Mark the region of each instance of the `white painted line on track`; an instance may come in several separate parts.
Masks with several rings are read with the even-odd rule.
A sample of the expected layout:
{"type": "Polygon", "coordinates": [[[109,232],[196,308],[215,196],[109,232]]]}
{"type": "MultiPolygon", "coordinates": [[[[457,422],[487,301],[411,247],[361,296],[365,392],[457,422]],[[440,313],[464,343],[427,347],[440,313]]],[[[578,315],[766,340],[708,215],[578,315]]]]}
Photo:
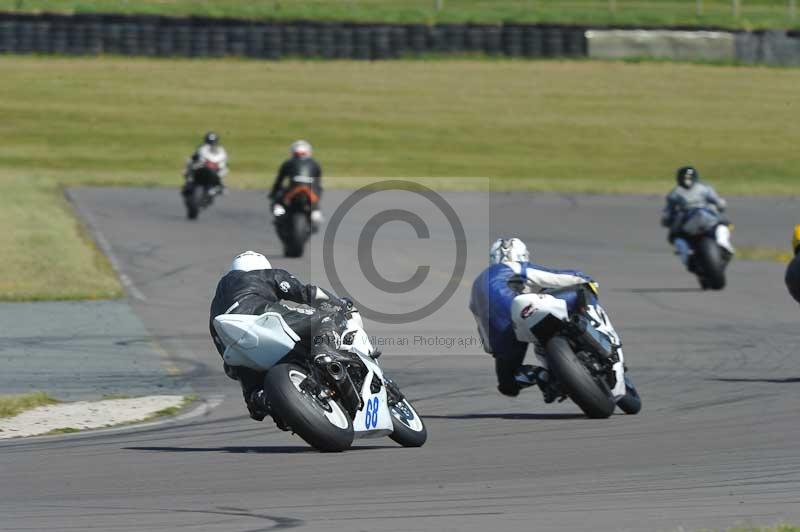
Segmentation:
{"type": "Polygon", "coordinates": [[[120,262],[117,258],[109,241],[100,230],[93,215],[87,210],[82,208],[69,189],[65,189],[65,195],[74,208],[80,215],[99,248],[107,257],[112,267],[116,273],[122,285],[130,296],[140,301],[146,301],[145,295],[138,289],[130,278],[123,270],[120,262]]]}

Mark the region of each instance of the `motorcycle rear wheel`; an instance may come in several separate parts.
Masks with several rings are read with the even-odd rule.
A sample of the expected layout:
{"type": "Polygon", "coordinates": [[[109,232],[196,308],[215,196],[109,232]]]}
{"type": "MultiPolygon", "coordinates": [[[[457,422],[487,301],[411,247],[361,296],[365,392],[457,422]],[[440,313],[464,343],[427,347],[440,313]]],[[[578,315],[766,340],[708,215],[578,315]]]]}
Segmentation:
{"type": "Polygon", "coordinates": [[[352,420],[342,406],[334,399],[321,400],[312,393],[306,390],[305,381],[313,378],[308,370],[292,363],[283,363],[275,366],[268,371],[264,385],[271,407],[277,416],[289,426],[291,430],[316,449],[325,452],[341,452],[351,447],[354,437],[352,420]]]}
{"type": "Polygon", "coordinates": [[[547,344],[547,351],[549,367],[563,387],[572,401],[576,403],[589,418],[607,418],[613,414],[615,403],[607,386],[601,381],[593,376],[576,355],[565,338],[556,335],[547,344]]]}

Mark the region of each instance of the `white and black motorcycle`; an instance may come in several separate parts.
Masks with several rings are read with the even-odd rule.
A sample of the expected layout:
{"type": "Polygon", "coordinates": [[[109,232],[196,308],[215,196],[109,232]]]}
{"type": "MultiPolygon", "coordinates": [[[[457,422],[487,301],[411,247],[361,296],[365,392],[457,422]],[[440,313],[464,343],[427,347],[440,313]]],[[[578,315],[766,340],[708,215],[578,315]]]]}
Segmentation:
{"type": "Polygon", "coordinates": [[[592,293],[597,288],[588,286],[578,289],[576,310],[570,314],[566,300],[557,296],[558,292],[519,295],[512,302],[511,310],[514,329],[518,340],[534,344],[539,365],[547,370],[547,382],[536,382],[540,386],[548,386],[547,392],[563,401],[568,397],[590,418],[607,418],[613,413],[616,405],[627,414],[637,414],[641,409],[641,399],[626,370],[620,340],[603,308],[599,305],[592,293]]]}
{"type": "Polygon", "coordinates": [[[703,289],[722,290],[726,284],[725,270],[733,255],[733,247],[730,241],[730,226],[721,220],[720,215],[715,211],[706,207],[692,209],[685,214],[681,228],[683,234],[687,236],[687,240],[692,252],[688,260],[688,269],[696,275],[700,284],[703,289]]]}
{"type": "Polygon", "coordinates": [[[249,315],[225,314],[214,318],[214,326],[227,347],[222,358],[230,366],[244,366],[261,371],[268,371],[264,386],[274,416],[313,447],[321,451],[342,451],[348,449],[356,438],[389,437],[404,447],[420,447],[427,440],[427,430],[419,415],[394,382],[385,376],[377,361],[380,353],[374,349],[366,333],[359,312],[349,312],[340,349],[329,354],[319,355],[312,360],[287,355],[299,339],[278,313],[270,312],[257,316],[249,315]]]}
{"type": "Polygon", "coordinates": [[[215,197],[222,192],[222,186],[221,177],[227,173],[227,155],[222,149],[215,149],[205,145],[198,150],[197,159],[192,164],[189,170],[191,174],[184,185],[181,191],[187,211],[187,218],[193,220],[197,218],[200,211],[209,207],[213,202],[215,197]]]}

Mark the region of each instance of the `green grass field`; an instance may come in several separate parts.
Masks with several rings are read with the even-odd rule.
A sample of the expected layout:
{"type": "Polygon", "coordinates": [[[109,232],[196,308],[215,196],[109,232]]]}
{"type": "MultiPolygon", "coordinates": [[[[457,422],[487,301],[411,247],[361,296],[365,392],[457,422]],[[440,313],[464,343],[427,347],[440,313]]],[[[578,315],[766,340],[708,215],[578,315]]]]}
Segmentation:
{"type": "Polygon", "coordinates": [[[0,63],[5,98],[0,100],[0,184],[5,192],[0,197],[0,243],[5,258],[0,264],[0,300],[103,297],[119,294],[119,287],[105,259],[87,243],[60,190],[65,185],[158,185],[178,187],[184,160],[208,128],[218,130],[231,158],[230,186],[266,188],[292,139],[308,137],[325,169],[328,186],[347,186],[347,176],[434,177],[441,187],[459,188],[459,177],[490,177],[494,189],[664,193],[671,185],[675,167],[691,162],[724,194],[795,194],[800,184],[800,124],[796,119],[800,70],[651,63],[637,64],[578,61],[500,61],[286,62],[2,57],[0,63]]]}
{"type": "Polygon", "coordinates": [[[503,21],[593,24],[670,25],[715,25],[740,28],[799,27],[800,23],[796,10],[792,12],[790,0],[739,0],[738,13],[731,0],[441,0],[324,0],[306,0],[299,2],[271,0],[138,0],[134,2],[127,0],[0,0],[0,10],[37,11],[142,13],[165,15],[191,15],[286,20],[301,19],[398,22],[499,22],[503,21]]]}

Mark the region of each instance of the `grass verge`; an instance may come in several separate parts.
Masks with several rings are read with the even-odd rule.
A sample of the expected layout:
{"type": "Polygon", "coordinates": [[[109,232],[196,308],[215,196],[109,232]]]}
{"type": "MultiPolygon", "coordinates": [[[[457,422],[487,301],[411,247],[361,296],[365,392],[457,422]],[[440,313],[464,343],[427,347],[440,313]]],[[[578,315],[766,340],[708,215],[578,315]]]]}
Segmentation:
{"type": "MultiPolygon", "coordinates": [[[[3,57],[0,66],[6,97],[1,100],[0,187],[0,246],[5,252],[0,265],[0,300],[107,298],[122,293],[107,260],[93,247],[71,214],[60,187],[82,185],[178,186],[184,160],[207,129],[219,131],[231,157],[230,186],[267,188],[292,139],[309,138],[327,176],[438,177],[427,181],[439,188],[463,188],[463,176],[489,177],[493,190],[546,190],[584,192],[663,194],[671,185],[674,168],[690,162],[724,194],[797,194],[800,172],[800,122],[789,119],[795,107],[800,70],[656,63],[636,64],[583,61],[434,61],[355,62],[212,60],[165,60],[118,58],[69,58],[3,57]]],[[[326,186],[346,186],[354,181],[327,177],[326,186]]]]}
{"type": "Polygon", "coordinates": [[[730,0],[653,0],[646,2],[631,0],[535,0],[408,0],[305,0],[301,2],[281,2],[270,0],[228,0],[215,2],[192,0],[41,0],[0,0],[0,9],[27,12],[36,11],[77,12],[134,13],[178,16],[189,15],[284,20],[300,19],[372,22],[430,23],[437,22],[473,22],[494,23],[503,21],[584,24],[671,25],[716,25],[735,28],[797,27],[800,23],[785,0],[748,0],[740,3],[736,12],[730,0]]]}
{"type": "Polygon", "coordinates": [[[0,396],[0,418],[15,416],[25,411],[33,409],[42,406],[50,405],[59,403],[60,401],[50,396],[44,392],[35,392],[29,394],[5,396],[0,396]]]}
{"type": "Polygon", "coordinates": [[[152,414],[142,421],[146,421],[164,417],[174,416],[178,414],[192,403],[197,400],[197,395],[191,394],[184,397],[181,404],[175,406],[162,409],[152,414]]]}
{"type": "Polygon", "coordinates": [[[794,256],[791,252],[775,248],[757,247],[746,247],[737,247],[736,252],[736,258],[741,260],[764,261],[778,262],[779,263],[786,264],[791,261],[794,256]]]}

